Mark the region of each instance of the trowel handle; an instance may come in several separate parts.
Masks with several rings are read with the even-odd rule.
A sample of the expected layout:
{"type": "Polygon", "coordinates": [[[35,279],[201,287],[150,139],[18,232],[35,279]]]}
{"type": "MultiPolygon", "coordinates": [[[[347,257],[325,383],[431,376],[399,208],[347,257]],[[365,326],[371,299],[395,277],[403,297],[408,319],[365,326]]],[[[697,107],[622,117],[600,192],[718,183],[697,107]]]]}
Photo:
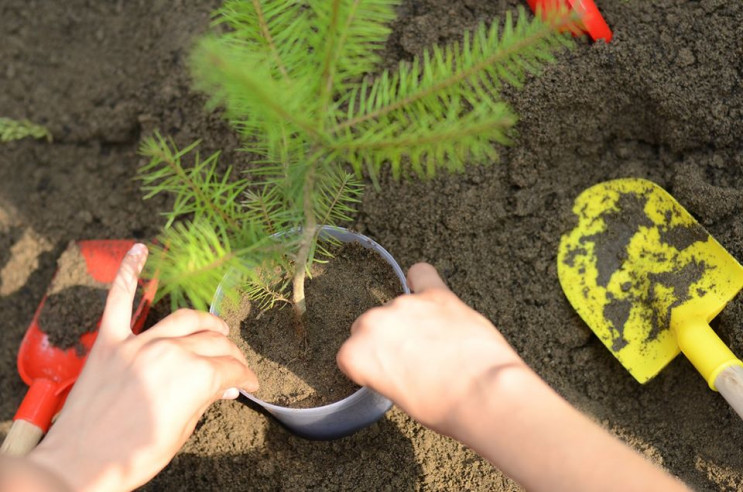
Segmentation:
{"type": "Polygon", "coordinates": [[[24,456],[30,452],[38,443],[43,436],[44,432],[41,428],[25,420],[15,420],[12,425],[0,449],[0,454],[12,456],[24,456]]]}
{"type": "Polygon", "coordinates": [[[59,384],[48,379],[39,378],[33,381],[15,415],[13,424],[0,449],[0,454],[7,454],[17,456],[25,455],[34,448],[48,429],[60,403],[61,394],[59,390],[59,384]]]}
{"type": "Polygon", "coordinates": [[[736,364],[728,367],[721,372],[715,380],[715,386],[719,392],[742,419],[743,417],[743,366],[736,364]]]}

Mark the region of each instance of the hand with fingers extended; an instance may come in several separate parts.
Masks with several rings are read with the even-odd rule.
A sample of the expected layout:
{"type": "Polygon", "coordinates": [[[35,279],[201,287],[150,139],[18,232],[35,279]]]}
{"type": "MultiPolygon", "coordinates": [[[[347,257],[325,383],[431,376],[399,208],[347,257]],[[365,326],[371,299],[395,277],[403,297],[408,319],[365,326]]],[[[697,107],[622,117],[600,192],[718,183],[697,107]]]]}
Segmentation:
{"type": "Polygon", "coordinates": [[[434,430],[455,438],[473,449],[530,491],[687,490],[685,486],[588,419],[555,392],[522,360],[490,321],[471,309],[449,290],[431,265],[421,263],[409,268],[408,281],[414,294],[401,296],[384,306],[370,310],[357,319],[351,329],[351,336],[340,349],[337,359],[340,368],[356,383],[368,386],[389,398],[412,417],[434,430]]]}
{"type": "Polygon", "coordinates": [[[237,388],[255,391],[258,386],[256,377],[247,366],[243,355],[227,337],[228,329],[223,321],[207,313],[180,309],[137,337],[130,332],[131,309],[138,278],[147,256],[146,246],[138,244],[128,253],[110,290],[98,336],[85,365],[58,418],[43,441],[28,457],[29,462],[54,474],[73,491],[113,491],[133,489],[149,480],[167,464],[193,431],[198,420],[210,404],[221,398],[237,398],[237,388]]]}
{"type": "Polygon", "coordinates": [[[401,296],[386,305],[366,312],[356,320],[351,329],[352,336],[341,348],[337,358],[340,368],[353,380],[384,394],[410,415],[432,429],[448,434],[452,433],[451,420],[456,414],[459,406],[467,403],[471,395],[470,385],[478,383],[483,375],[502,370],[525,369],[526,365],[503,337],[488,320],[465,304],[449,290],[431,265],[420,263],[410,268],[407,281],[415,294],[401,296]]]}

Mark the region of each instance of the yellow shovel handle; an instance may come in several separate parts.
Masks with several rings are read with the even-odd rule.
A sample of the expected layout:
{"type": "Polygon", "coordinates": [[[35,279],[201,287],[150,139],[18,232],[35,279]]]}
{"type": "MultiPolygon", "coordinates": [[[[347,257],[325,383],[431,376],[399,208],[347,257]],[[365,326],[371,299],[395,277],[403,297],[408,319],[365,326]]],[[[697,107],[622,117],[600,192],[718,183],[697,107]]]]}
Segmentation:
{"type": "Polygon", "coordinates": [[[738,366],[743,367],[743,363],[736,357],[711,328],[705,319],[697,318],[693,319],[686,319],[682,325],[676,326],[676,334],[679,347],[707,382],[711,389],[717,391],[715,381],[722,371],[731,366],[738,366]]]}

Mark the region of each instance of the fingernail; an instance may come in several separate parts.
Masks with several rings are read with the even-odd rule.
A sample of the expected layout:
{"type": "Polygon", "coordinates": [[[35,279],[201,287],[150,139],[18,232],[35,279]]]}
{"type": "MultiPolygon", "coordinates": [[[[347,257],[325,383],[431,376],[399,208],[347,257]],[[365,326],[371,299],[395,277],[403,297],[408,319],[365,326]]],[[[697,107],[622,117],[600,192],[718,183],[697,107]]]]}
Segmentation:
{"type": "Polygon", "coordinates": [[[238,389],[233,387],[228,389],[223,393],[222,398],[222,399],[229,400],[233,400],[237,398],[238,398],[239,394],[240,394],[238,389]]]}
{"type": "Polygon", "coordinates": [[[139,243],[135,243],[131,248],[128,253],[129,255],[137,257],[142,256],[147,253],[147,248],[145,244],[139,243]]]}

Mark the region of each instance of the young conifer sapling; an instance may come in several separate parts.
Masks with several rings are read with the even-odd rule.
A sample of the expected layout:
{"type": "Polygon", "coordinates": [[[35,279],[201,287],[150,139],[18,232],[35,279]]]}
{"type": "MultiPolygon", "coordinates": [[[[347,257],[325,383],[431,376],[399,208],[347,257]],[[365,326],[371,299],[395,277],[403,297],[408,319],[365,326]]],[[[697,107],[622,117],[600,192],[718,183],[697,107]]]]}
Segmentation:
{"type": "Polygon", "coordinates": [[[508,12],[502,22],[479,26],[460,41],[444,47],[433,46],[417,58],[374,76],[395,15],[396,0],[227,0],[215,14],[214,25],[221,30],[199,40],[190,60],[195,86],[210,96],[210,108],[220,107],[254,160],[236,173],[230,168],[219,173],[218,152],[202,160],[195,143],[181,150],[157,133],[143,142],[140,152],[150,160],[138,171],[146,198],[164,192],[174,196],[174,207],[167,215],[167,223],[153,249],[151,268],[159,273],[161,295],[170,294],[174,306],[187,305],[205,309],[227,271],[237,271],[243,280],[241,289],[264,309],[278,302],[291,303],[299,320],[305,312],[304,285],[309,266],[326,251],[318,243],[319,226],[348,222],[361,195],[364,176],[376,186],[385,166],[396,179],[405,176],[432,177],[441,169],[458,172],[466,163],[483,164],[497,160],[496,144],[508,144],[517,116],[499,96],[503,84],[520,87],[528,74],[537,73],[554,52],[571,44],[570,38],[558,32],[575,21],[565,10],[556,10],[547,21],[519,10],[515,20],[508,12]]]}

